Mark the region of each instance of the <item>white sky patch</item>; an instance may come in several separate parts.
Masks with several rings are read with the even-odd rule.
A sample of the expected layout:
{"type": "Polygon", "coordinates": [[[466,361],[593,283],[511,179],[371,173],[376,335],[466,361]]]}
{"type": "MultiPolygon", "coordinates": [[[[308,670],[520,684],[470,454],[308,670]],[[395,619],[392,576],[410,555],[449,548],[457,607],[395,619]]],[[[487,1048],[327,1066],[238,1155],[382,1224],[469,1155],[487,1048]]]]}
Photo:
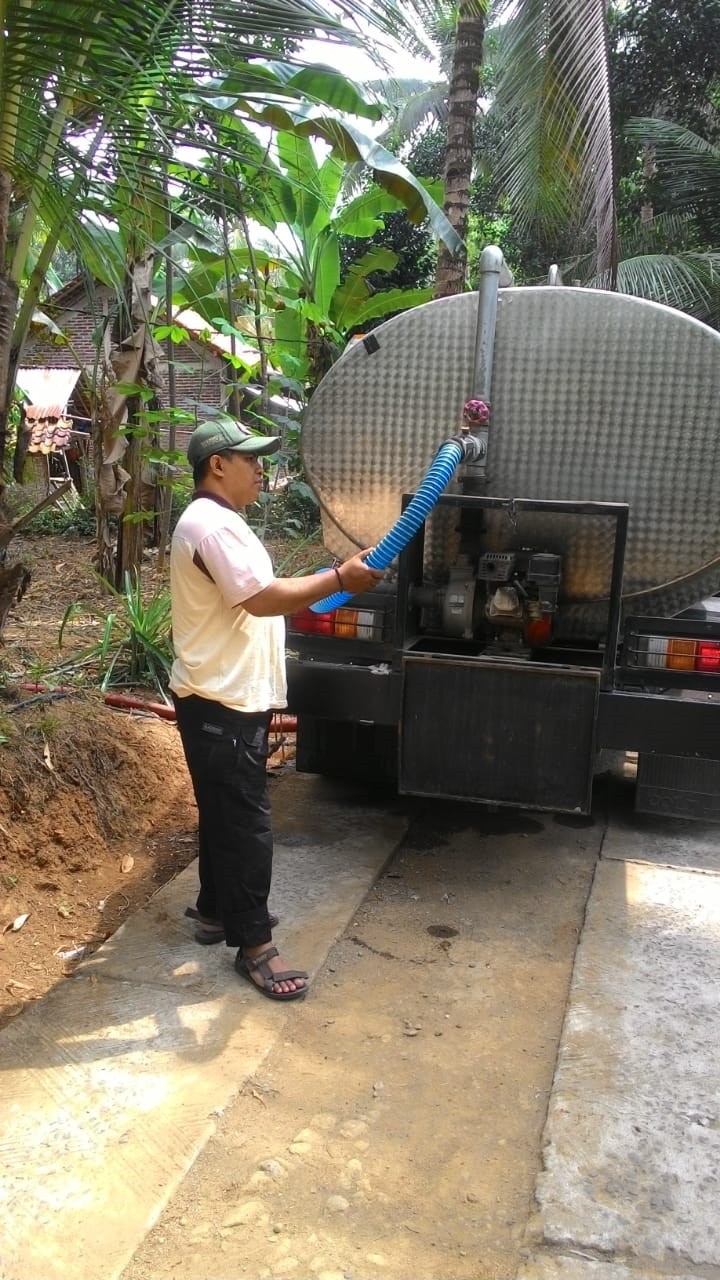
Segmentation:
{"type": "MultiPolygon", "coordinates": [[[[358,47],[341,45],[321,40],[313,40],[302,43],[302,54],[305,59],[332,66],[357,84],[370,80],[380,79],[388,74],[370,54],[358,47]]],[[[418,59],[399,47],[383,50],[378,46],[390,68],[390,73],[398,78],[432,80],[439,74],[438,65],[431,60],[418,59]]],[[[372,42],[368,39],[368,45],[372,47],[372,42]]]]}

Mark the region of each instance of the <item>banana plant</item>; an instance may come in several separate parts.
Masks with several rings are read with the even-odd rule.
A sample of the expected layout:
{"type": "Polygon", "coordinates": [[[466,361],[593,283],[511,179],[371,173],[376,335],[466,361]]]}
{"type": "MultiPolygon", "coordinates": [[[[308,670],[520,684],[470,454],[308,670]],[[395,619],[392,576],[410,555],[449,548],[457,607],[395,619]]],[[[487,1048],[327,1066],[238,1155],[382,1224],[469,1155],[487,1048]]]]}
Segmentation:
{"type": "MultiPolygon", "coordinates": [[[[310,139],[285,130],[277,134],[275,160],[257,144],[256,170],[247,169],[235,196],[244,217],[267,234],[265,247],[235,246],[231,254],[236,303],[243,305],[260,282],[267,349],[272,363],[294,385],[312,390],[345,345],[348,334],[369,322],[428,301],[431,289],[377,290],[376,274],[393,269],[398,257],[392,251],[374,246],[343,275],[341,261],[342,237],[370,238],[383,226],[382,215],[409,206],[441,214],[430,193],[411,175],[404,176],[396,162],[385,171],[396,176],[398,194],[374,184],[347,203],[340,197],[347,164],[335,151],[320,159],[310,139]]],[[[224,304],[224,270],[220,259],[201,249],[194,252],[194,262],[177,295],[177,300],[201,312],[211,327],[232,331],[233,320],[224,304]]],[[[442,233],[450,233],[441,220],[442,233]]],[[[239,335],[247,342],[246,330],[239,335]]]]}
{"type": "MultiPolygon", "coordinates": [[[[128,0],[117,12],[90,0],[0,0],[0,437],[0,472],[5,460],[8,415],[16,369],[58,243],[70,245],[82,255],[87,271],[102,258],[102,273],[117,288],[118,318],[104,327],[98,365],[105,365],[109,387],[95,397],[98,408],[93,428],[97,465],[100,562],[105,575],[117,579],[140,558],[141,533],[128,522],[139,484],[140,460],[129,451],[122,470],[119,463],[127,440],[123,424],[131,424],[133,394],[121,388],[159,389],[159,369],[148,325],[152,275],[161,240],[172,223],[165,184],[167,160],[191,145],[213,155],[214,140],[194,111],[196,95],[212,97],[218,87],[234,94],[236,116],[272,124],[278,112],[289,128],[307,128],[309,114],[322,106],[375,115],[333,70],[261,62],[273,50],[290,48],[321,27],[331,39],[344,35],[340,14],[366,14],[364,0],[341,1],[325,8],[323,0],[290,0],[281,6],[262,0],[239,6],[208,0],[198,8],[179,0],[128,0]],[[108,509],[122,517],[117,562],[106,527],[108,509]],[[109,239],[108,218],[118,239],[108,254],[97,253],[98,238],[109,239]]],[[[397,20],[393,0],[377,0],[376,21],[386,30],[397,20]]],[[[16,478],[21,479],[22,456],[16,453],[16,478]]],[[[332,112],[321,128],[335,129],[332,112]]]]}
{"type": "MultiPolygon", "coordinates": [[[[208,138],[200,137],[191,101],[193,87],[222,83],[222,76],[235,75],[235,99],[246,93],[248,118],[308,98],[309,86],[268,72],[265,81],[253,62],[321,32],[330,40],[362,43],[353,22],[357,19],[370,30],[392,32],[404,23],[395,0],[338,0],[331,5],[322,0],[252,0],[241,5],[214,0],[191,6],[184,0],[129,0],[115,7],[87,0],[0,0],[0,468],[4,460],[7,418],[17,363],[56,247],[63,237],[72,236],[82,252],[84,212],[116,180],[119,151],[133,149],[152,175],[157,154],[175,153],[184,146],[208,146],[208,138]],[[45,238],[28,279],[26,273],[29,253],[40,228],[45,238]]],[[[302,59],[297,54],[295,72],[302,77],[302,59]]]]}

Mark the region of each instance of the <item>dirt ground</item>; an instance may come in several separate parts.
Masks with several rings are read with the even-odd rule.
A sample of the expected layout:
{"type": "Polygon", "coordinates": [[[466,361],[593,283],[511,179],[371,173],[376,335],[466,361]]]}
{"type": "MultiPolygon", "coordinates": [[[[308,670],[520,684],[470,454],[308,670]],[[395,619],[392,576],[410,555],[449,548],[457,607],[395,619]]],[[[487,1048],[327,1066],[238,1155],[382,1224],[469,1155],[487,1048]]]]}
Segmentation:
{"type": "MultiPolygon", "coordinates": [[[[100,625],[58,649],[58,632],[67,606],[78,601],[102,603],[98,583],[92,571],[93,540],[67,536],[17,537],[11,544],[9,562],[22,561],[33,573],[28,593],[10,614],[0,649],[0,1028],[72,971],[78,960],[109,937],[127,917],[196,856],[195,810],[175,724],[136,712],[120,712],[105,705],[101,694],[90,687],[62,693],[62,678],[50,673],[59,660],[91,643],[100,625]]],[[[149,553],[142,578],[149,590],[166,578],[167,570],[157,571],[157,558],[149,553]]],[[[291,744],[277,742],[276,769],[292,754],[291,744]]],[[[142,697],[156,697],[150,690],[137,690],[142,697]]]]}

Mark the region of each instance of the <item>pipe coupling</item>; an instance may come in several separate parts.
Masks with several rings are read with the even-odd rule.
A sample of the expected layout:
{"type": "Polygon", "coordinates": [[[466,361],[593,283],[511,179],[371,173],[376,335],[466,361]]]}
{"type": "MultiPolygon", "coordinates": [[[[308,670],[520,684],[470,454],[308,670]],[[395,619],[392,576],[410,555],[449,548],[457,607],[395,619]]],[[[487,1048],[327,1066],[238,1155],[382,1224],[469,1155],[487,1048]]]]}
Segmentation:
{"type": "Polygon", "coordinates": [[[468,464],[482,462],[487,454],[487,435],[476,435],[466,431],[462,431],[452,440],[463,449],[463,463],[468,464]]]}

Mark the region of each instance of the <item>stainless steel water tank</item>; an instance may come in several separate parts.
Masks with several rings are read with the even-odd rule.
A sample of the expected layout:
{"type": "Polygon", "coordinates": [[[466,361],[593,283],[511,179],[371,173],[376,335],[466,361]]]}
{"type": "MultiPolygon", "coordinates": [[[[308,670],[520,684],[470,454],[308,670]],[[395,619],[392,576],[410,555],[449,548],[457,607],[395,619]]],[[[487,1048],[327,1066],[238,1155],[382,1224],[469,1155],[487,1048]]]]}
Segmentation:
{"type": "MultiPolygon", "coordinates": [[[[625,611],[669,615],[720,588],[720,334],[701,323],[663,305],[608,292],[560,287],[521,287],[500,290],[493,365],[487,493],[500,497],[627,502],[631,506],[624,583],[625,611]]],[[[441,442],[459,430],[463,402],[475,392],[473,364],[478,294],[468,293],[426,304],[381,325],[366,342],[354,342],[325,378],[312,398],[303,428],[304,467],[326,513],[327,540],[333,550],[374,545],[398,517],[402,493],[414,491],[441,442]]],[[[608,520],[554,516],[524,518],[517,527],[502,513],[489,520],[488,545],[497,548],[529,544],[560,552],[564,562],[561,626],[568,634],[600,635],[603,631],[613,538],[608,520]]]]}

